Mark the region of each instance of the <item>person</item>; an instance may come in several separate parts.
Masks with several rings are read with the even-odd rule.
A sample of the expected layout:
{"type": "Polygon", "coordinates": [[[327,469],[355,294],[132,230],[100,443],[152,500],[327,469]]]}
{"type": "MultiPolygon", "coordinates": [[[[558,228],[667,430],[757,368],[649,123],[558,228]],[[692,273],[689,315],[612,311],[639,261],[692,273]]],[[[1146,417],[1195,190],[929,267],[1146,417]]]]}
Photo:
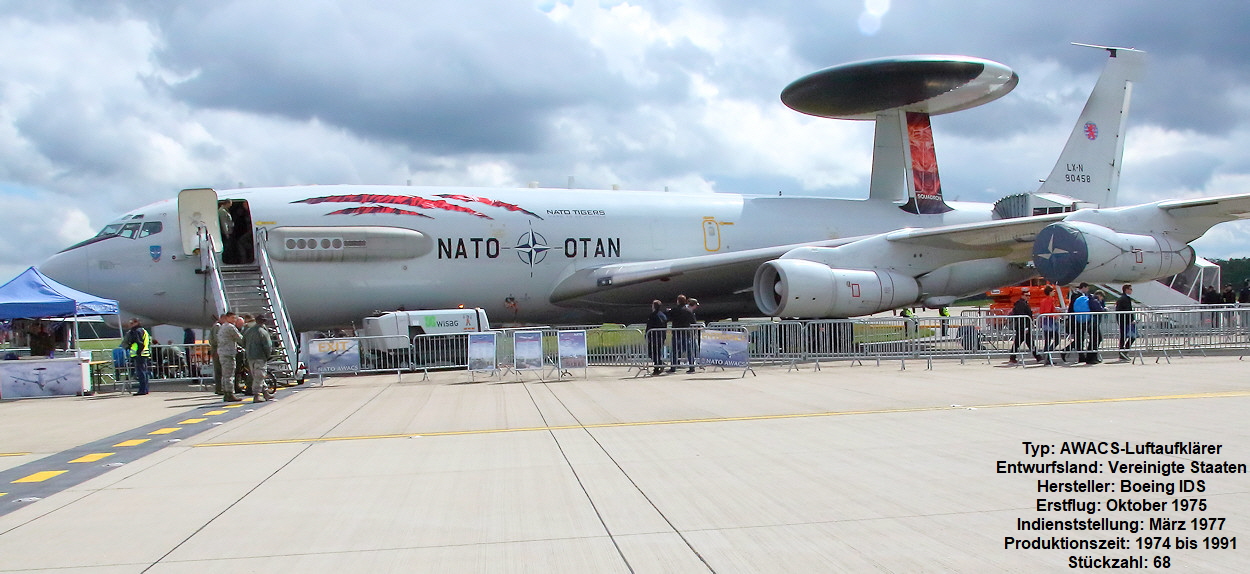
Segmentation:
{"type": "Polygon", "coordinates": [[[222,316],[216,339],[221,375],[221,386],[224,402],[237,402],[243,400],[235,395],[235,386],[234,381],[236,366],[237,347],[242,338],[236,324],[237,317],[233,311],[228,311],[222,316]]]}
{"type": "Polygon", "coordinates": [[[123,344],[127,348],[138,385],[137,391],[133,394],[139,396],[149,394],[149,369],[151,357],[151,336],[142,326],[140,320],[132,318],[128,323],[128,329],[123,344]]]}
{"type": "Polygon", "coordinates": [[[944,305],[938,308],[940,318],[939,322],[940,326],[940,336],[946,336],[947,334],[948,324],[951,314],[948,306],[944,305]]]}
{"type": "Polygon", "coordinates": [[[227,199],[219,202],[218,214],[220,234],[222,245],[222,263],[233,263],[234,250],[233,246],[234,222],[230,210],[233,204],[232,200],[227,199]]]}
{"type": "Polygon", "coordinates": [[[1045,364],[1052,364],[1052,357],[1050,353],[1058,347],[1060,334],[1058,317],[1052,315],[1058,312],[1054,296],[1054,289],[1050,284],[1043,287],[1043,297],[1039,304],[1038,314],[1044,338],[1043,351],[1046,355],[1045,364]]]}
{"type": "Polygon", "coordinates": [[[912,337],[917,333],[917,321],[914,311],[909,307],[905,307],[900,310],[899,315],[901,317],[905,320],[904,327],[905,336],[912,337]]]}
{"type": "Polygon", "coordinates": [[[688,374],[694,372],[694,363],[692,355],[691,334],[690,329],[694,322],[694,316],[690,311],[687,297],[683,293],[677,297],[677,304],[666,312],[674,331],[672,339],[672,363],[667,372],[671,373],[675,372],[680,359],[684,354],[689,364],[688,374]]]}
{"type": "Polygon", "coordinates": [[[1125,283],[1122,288],[1122,295],[1118,299],[1115,306],[1119,335],[1119,360],[1124,361],[1130,360],[1127,352],[1137,336],[1132,304],[1132,296],[1133,286],[1125,283]]]}
{"type": "Polygon", "coordinates": [[[55,339],[48,329],[46,324],[42,321],[38,321],[29,336],[29,354],[33,357],[45,357],[52,358],[55,353],[56,347],[55,339]]]}
{"type": "Polygon", "coordinates": [[[213,367],[213,374],[215,394],[220,395],[224,394],[222,383],[222,367],[218,353],[217,341],[219,332],[224,315],[219,317],[214,315],[213,319],[213,323],[209,331],[208,337],[211,359],[213,367]]]}
{"type": "Polygon", "coordinates": [[[255,318],[255,320],[247,324],[242,334],[242,341],[251,376],[251,387],[254,402],[263,402],[272,398],[272,394],[266,391],[264,383],[266,372],[266,365],[273,349],[273,343],[271,335],[265,324],[265,319],[263,315],[255,318]]]}
{"type": "MultiPolygon", "coordinates": [[[[691,359],[690,363],[691,365],[687,372],[692,374],[695,370],[695,366],[699,352],[701,342],[699,331],[691,331],[689,334],[690,338],[688,342],[691,359]]],[[[693,297],[689,297],[687,307],[690,312],[690,318],[692,326],[698,324],[697,312],[699,305],[698,300],[693,297]]]]}
{"type": "MultiPolygon", "coordinates": [[[[1215,306],[1221,304],[1222,299],[1219,293],[1214,286],[1207,285],[1203,290],[1200,300],[1200,304],[1215,306]]],[[[1211,327],[1219,327],[1221,318],[1218,311],[1210,311],[1208,314],[1211,327]]]]}
{"type": "Polygon", "coordinates": [[[1090,318],[1089,287],[1088,283],[1083,282],[1078,285],[1078,297],[1072,302],[1071,311],[1074,315],[1072,327],[1073,331],[1073,339],[1063,351],[1065,359],[1067,351],[1074,350],[1077,354],[1077,361],[1089,362],[1090,358],[1088,350],[1090,327],[1090,318]]]}
{"type": "Polygon", "coordinates": [[[1019,348],[1022,342],[1028,347],[1035,360],[1040,360],[1031,340],[1032,309],[1029,303],[1030,295],[1030,289],[1022,289],[1020,296],[1014,304],[1011,313],[1015,334],[1009,364],[1019,364],[1018,354],[1019,348]]]}
{"type": "Polygon", "coordinates": [[[1250,279],[1245,279],[1243,285],[1238,294],[1238,298],[1237,303],[1243,304],[1250,303],[1250,279]]]}
{"type": "MultiPolygon", "coordinates": [[[[236,356],[234,380],[236,393],[251,394],[248,390],[250,379],[248,369],[248,363],[245,356],[241,358],[238,357],[242,344],[240,339],[239,348],[236,348],[236,356]]],[[[251,315],[245,314],[237,315],[234,319],[234,323],[241,336],[246,327],[253,319],[251,315]]]]}
{"type": "Polygon", "coordinates": [[[1106,312],[1105,294],[1100,290],[1094,293],[1090,300],[1091,321],[1090,342],[1091,355],[1095,363],[1101,362],[1101,356],[1098,350],[1100,348],[1103,338],[1101,326],[1106,312]]]}
{"type": "Polygon", "coordinates": [[[660,375],[663,370],[663,349],[666,337],[666,332],[668,317],[662,308],[662,302],[657,299],[652,302],[652,310],[647,319],[645,336],[647,341],[648,353],[654,364],[652,375],[660,375]]]}

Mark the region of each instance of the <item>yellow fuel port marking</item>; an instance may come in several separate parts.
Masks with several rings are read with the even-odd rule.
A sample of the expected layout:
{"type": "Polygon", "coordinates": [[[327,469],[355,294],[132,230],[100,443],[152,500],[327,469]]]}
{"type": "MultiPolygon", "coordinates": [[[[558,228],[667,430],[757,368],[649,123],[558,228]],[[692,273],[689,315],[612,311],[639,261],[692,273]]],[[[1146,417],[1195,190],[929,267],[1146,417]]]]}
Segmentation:
{"type": "Polygon", "coordinates": [[[182,421],[176,424],[193,424],[205,421],[205,418],[193,418],[182,421]]]}
{"type": "Polygon", "coordinates": [[[203,414],[207,415],[219,415],[227,413],[229,411],[223,410],[213,410],[215,411],[210,411],[203,414]]]}
{"type": "Polygon", "coordinates": [[[149,441],[151,439],[131,439],[112,446],[117,447],[125,447],[136,446],[149,441]]]}
{"type": "Polygon", "coordinates": [[[152,435],[157,435],[170,434],[177,431],[181,429],[181,427],[169,427],[156,430],[147,434],[152,435]]]}
{"type": "Polygon", "coordinates": [[[67,472],[68,471],[61,470],[59,471],[44,471],[32,474],[26,477],[11,482],[13,483],[28,483],[41,482],[67,472]]]}
{"type": "Polygon", "coordinates": [[[95,462],[112,455],[116,453],[96,453],[85,455],[77,459],[69,461],[71,463],[82,463],[95,462]]]}

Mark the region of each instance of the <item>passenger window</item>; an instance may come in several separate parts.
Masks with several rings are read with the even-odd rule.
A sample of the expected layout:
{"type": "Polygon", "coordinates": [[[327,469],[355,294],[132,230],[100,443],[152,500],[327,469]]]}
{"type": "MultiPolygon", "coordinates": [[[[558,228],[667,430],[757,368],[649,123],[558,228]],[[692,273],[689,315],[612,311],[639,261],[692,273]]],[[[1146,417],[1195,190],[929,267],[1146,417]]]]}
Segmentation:
{"type": "Polygon", "coordinates": [[[136,233],[140,229],[141,223],[128,223],[123,226],[119,234],[120,236],[133,239],[136,233]]]}
{"type": "Polygon", "coordinates": [[[158,221],[148,221],[150,222],[143,223],[137,238],[141,238],[156,234],[162,231],[162,222],[158,221]]]}

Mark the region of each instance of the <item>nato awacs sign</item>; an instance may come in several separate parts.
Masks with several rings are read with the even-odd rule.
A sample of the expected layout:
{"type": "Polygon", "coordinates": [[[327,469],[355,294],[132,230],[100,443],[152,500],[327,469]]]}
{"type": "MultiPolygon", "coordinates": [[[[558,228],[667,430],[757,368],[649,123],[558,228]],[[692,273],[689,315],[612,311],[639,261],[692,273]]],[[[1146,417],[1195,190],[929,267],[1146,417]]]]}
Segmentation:
{"type": "Polygon", "coordinates": [[[748,367],[749,359],[748,345],[749,341],[748,333],[739,331],[727,331],[704,329],[699,332],[700,342],[698,362],[703,365],[711,365],[725,367],[748,367]]]}
{"type": "Polygon", "coordinates": [[[360,359],[359,342],[355,339],[316,339],[310,342],[307,367],[309,373],[355,372],[360,370],[360,359]]]}

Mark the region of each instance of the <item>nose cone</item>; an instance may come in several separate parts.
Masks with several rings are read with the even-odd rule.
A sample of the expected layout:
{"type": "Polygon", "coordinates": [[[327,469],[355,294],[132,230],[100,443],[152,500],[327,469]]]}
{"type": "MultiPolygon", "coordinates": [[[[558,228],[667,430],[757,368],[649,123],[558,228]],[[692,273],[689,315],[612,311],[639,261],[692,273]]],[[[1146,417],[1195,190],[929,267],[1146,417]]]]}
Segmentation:
{"type": "Polygon", "coordinates": [[[54,255],[37,266],[40,272],[56,281],[73,288],[88,293],[93,293],[90,277],[88,246],[81,246],[64,251],[54,255]]]}

